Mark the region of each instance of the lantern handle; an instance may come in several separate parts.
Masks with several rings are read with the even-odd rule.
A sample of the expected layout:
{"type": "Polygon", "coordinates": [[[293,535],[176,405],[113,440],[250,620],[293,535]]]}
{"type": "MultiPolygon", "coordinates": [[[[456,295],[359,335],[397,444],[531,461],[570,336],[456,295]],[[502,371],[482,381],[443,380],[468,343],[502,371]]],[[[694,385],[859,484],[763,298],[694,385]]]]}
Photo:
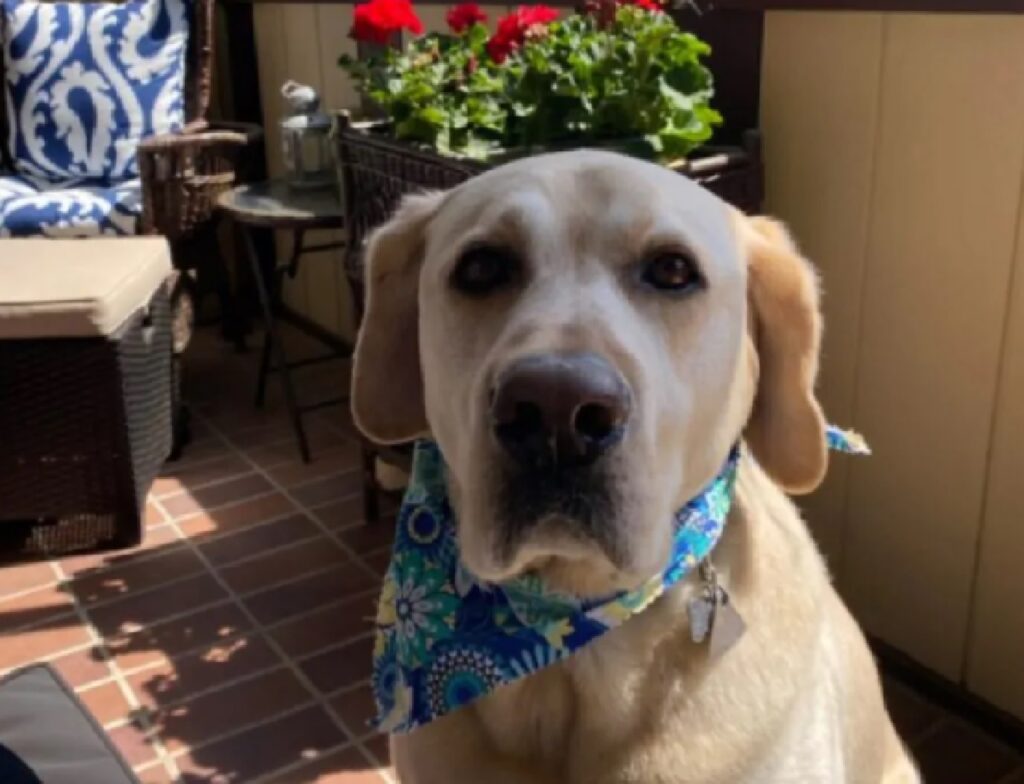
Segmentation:
{"type": "Polygon", "coordinates": [[[301,84],[293,80],[287,80],[281,89],[281,94],[285,98],[294,114],[313,114],[317,112],[320,105],[320,99],[314,87],[301,84]]]}

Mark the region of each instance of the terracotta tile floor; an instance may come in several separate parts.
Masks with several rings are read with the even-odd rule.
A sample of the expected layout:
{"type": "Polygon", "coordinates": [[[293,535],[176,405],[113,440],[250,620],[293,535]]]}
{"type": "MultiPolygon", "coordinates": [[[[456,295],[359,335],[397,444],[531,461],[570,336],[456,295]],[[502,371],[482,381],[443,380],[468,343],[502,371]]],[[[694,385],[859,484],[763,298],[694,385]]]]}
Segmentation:
{"type": "MultiPolygon", "coordinates": [[[[271,377],[266,406],[258,412],[252,405],[258,341],[242,356],[211,333],[202,332],[187,354],[186,388],[194,413],[194,437],[180,461],[166,465],[147,502],[145,543],[135,551],[0,568],[0,672],[32,661],[49,660],[65,677],[145,782],[318,782],[334,784],[382,784],[390,779],[386,745],[365,728],[372,707],[368,687],[371,624],[377,587],[390,544],[390,525],[367,529],[361,518],[358,448],[344,407],[325,409],[306,418],[315,462],[302,464],[285,417],[276,379],[271,377]]],[[[297,370],[299,393],[307,402],[337,396],[347,387],[343,362],[297,370]]],[[[289,349],[295,358],[323,351],[292,334],[289,349]]]]}
{"type": "MultiPolygon", "coordinates": [[[[361,519],[357,448],[344,407],[329,408],[306,418],[315,461],[302,465],[272,377],[265,410],[251,406],[257,350],[240,355],[207,332],[189,349],[186,384],[195,414],[194,438],[181,461],[167,465],[148,498],[145,544],[133,551],[0,569],[0,672],[36,660],[50,661],[69,681],[145,782],[247,782],[370,784],[390,781],[385,740],[366,731],[372,700],[367,686],[371,624],[376,588],[387,561],[391,527],[366,528],[361,519]]],[[[888,683],[892,715],[920,759],[928,784],[1024,784],[1024,758],[943,712],[899,684],[888,683]]],[[[347,385],[342,363],[300,369],[295,379],[302,399],[315,400],[338,394],[347,385]]],[[[295,358],[317,351],[305,340],[292,336],[290,349],[295,358]]]]}

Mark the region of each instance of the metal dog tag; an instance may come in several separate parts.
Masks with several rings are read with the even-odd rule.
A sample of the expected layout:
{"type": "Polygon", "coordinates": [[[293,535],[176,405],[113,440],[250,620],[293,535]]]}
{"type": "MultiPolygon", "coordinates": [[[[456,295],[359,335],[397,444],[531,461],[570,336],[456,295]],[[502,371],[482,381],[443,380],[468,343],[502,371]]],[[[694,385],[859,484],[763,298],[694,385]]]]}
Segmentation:
{"type": "Polygon", "coordinates": [[[688,614],[690,625],[691,637],[694,643],[699,644],[703,643],[711,629],[712,620],[715,609],[715,604],[712,598],[703,591],[700,596],[691,599],[688,604],[688,614]]]}
{"type": "Polygon", "coordinates": [[[716,659],[723,655],[734,646],[746,631],[746,624],[723,588],[719,587],[712,621],[709,648],[709,658],[716,659]]]}
{"type": "Polygon", "coordinates": [[[745,622],[731,601],[727,592],[719,585],[717,573],[709,561],[705,560],[699,567],[703,585],[699,595],[690,600],[688,607],[691,637],[695,643],[702,644],[710,635],[709,648],[709,655],[713,660],[724,654],[736,643],[746,630],[745,622]]]}
{"type": "Polygon", "coordinates": [[[709,560],[705,559],[698,567],[702,585],[699,594],[688,602],[688,615],[690,623],[691,638],[695,644],[702,644],[711,630],[714,619],[716,605],[718,601],[718,589],[717,574],[711,565],[709,560]]]}

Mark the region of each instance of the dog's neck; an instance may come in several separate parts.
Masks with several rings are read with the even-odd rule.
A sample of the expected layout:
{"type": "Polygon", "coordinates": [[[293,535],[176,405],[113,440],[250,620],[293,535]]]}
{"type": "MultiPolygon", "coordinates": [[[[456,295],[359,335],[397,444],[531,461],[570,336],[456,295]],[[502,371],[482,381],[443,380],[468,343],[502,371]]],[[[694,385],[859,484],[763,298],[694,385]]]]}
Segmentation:
{"type": "MultiPolygon", "coordinates": [[[[647,609],[570,658],[497,691],[465,710],[480,723],[490,742],[503,756],[535,764],[530,780],[544,783],[566,781],[565,766],[572,765],[565,750],[575,748],[574,737],[602,737],[610,755],[618,745],[626,748],[658,722],[660,701],[673,692],[690,692],[689,682],[702,678],[711,664],[707,644],[692,641],[687,605],[705,589],[696,570],[667,591],[647,609]]],[[[778,537],[778,530],[757,530],[765,511],[759,499],[764,487],[775,493],[780,504],[789,503],[750,458],[740,461],[738,485],[725,530],[712,556],[719,576],[744,615],[759,577],[753,557],[759,546],[755,539],[778,537]]]]}

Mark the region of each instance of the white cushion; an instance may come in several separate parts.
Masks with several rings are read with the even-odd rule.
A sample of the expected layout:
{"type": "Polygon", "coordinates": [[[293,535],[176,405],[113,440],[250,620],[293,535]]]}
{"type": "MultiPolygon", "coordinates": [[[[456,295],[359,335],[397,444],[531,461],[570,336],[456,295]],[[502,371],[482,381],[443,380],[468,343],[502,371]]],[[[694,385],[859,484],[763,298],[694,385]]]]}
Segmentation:
{"type": "Polygon", "coordinates": [[[157,237],[101,238],[85,240],[31,239],[0,240],[0,339],[71,337],[97,337],[111,335],[134,313],[149,301],[171,271],[170,249],[165,239],[157,237]]]}

